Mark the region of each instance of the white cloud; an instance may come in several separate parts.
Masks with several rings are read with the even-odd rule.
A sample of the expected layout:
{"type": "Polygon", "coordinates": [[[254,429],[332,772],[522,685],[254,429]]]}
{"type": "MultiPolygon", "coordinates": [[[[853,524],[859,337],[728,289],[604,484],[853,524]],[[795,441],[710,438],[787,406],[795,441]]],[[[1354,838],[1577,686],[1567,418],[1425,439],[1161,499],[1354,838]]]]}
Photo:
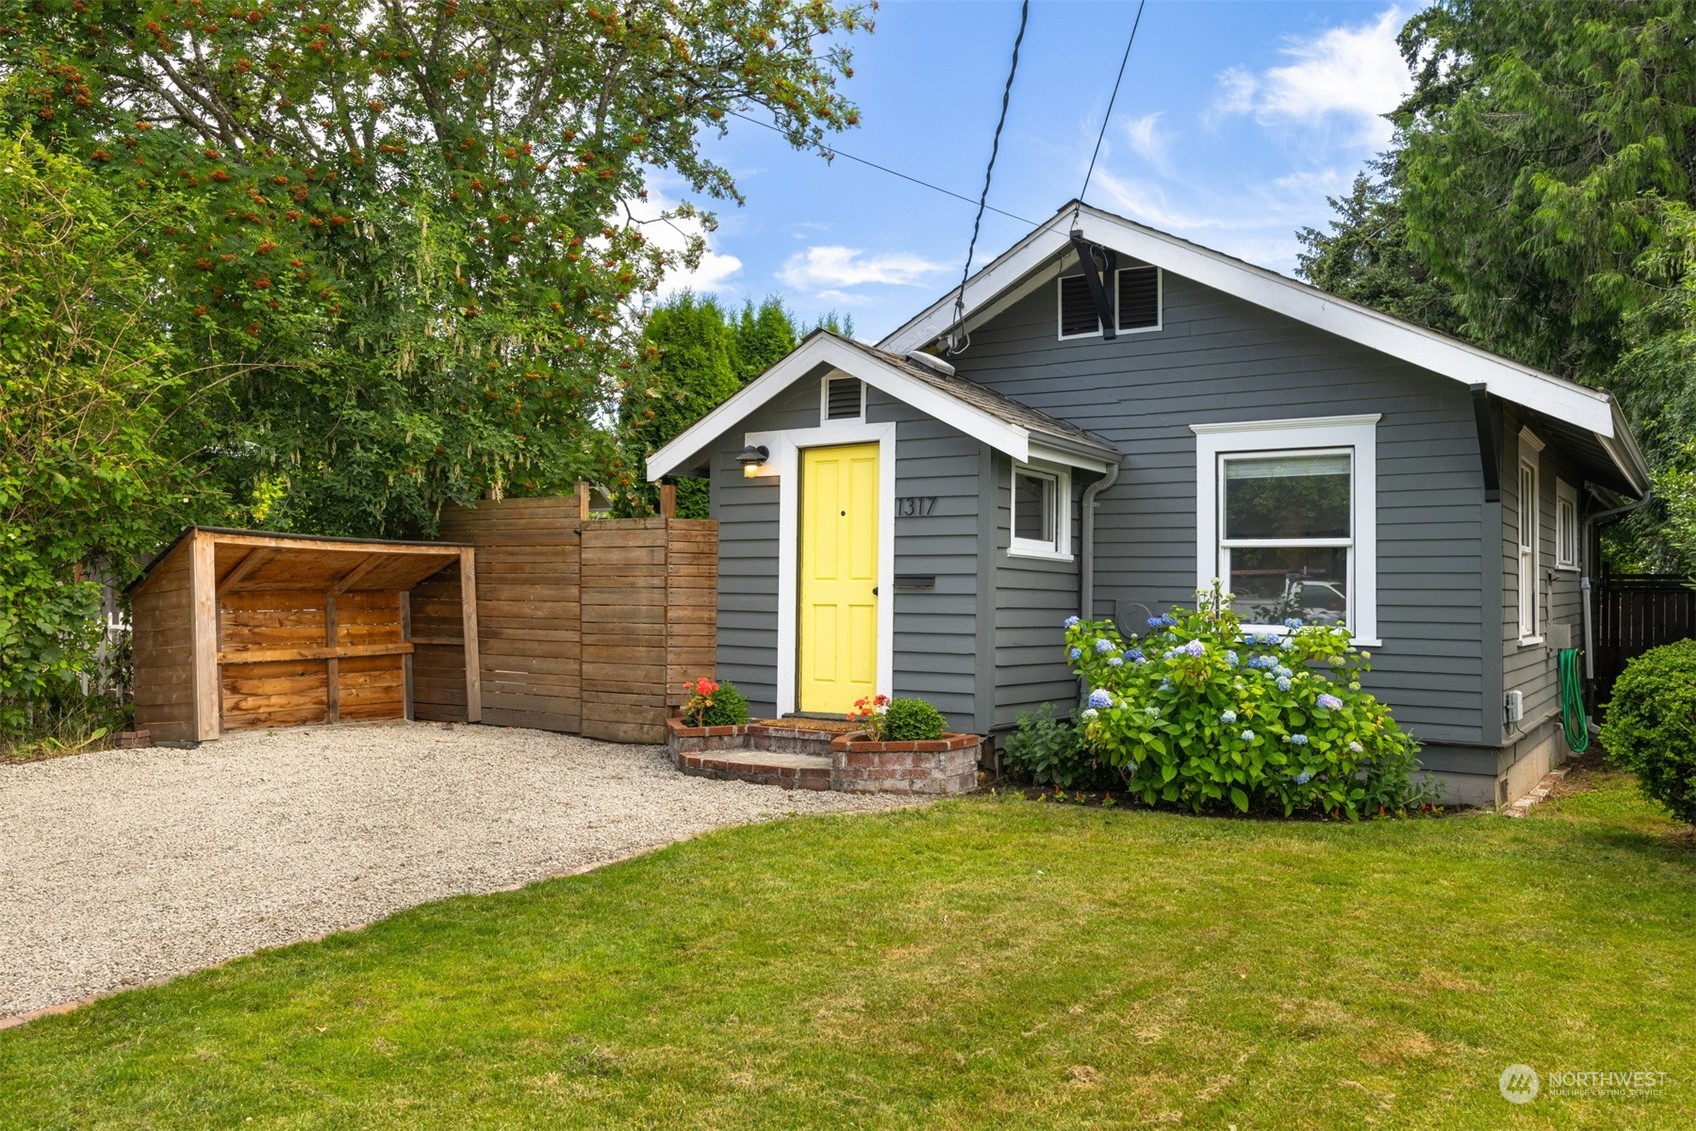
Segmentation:
{"type": "Polygon", "coordinates": [[[1354,141],[1381,147],[1390,140],[1393,127],[1381,116],[1394,109],[1411,88],[1411,80],[1396,43],[1397,34],[1406,18],[1399,8],[1390,7],[1370,23],[1356,27],[1332,27],[1313,39],[1290,41],[1281,52],[1293,61],[1256,75],[1235,66],[1221,73],[1210,115],[1214,120],[1232,114],[1251,114],[1261,123],[1292,122],[1313,127],[1333,118],[1342,119],[1356,130],[1354,141]]]}
{"type": "Polygon", "coordinates": [[[683,290],[691,290],[699,294],[709,293],[720,289],[740,272],[743,266],[741,258],[718,249],[715,234],[705,231],[700,221],[692,218],[660,219],[663,215],[676,207],[676,202],[657,190],[650,188],[647,201],[631,206],[631,214],[643,224],[643,234],[655,245],[669,252],[681,254],[695,237],[705,236],[705,249],[697,266],[692,269],[680,265],[667,271],[655,297],[662,301],[683,290]]]}
{"type": "Polygon", "coordinates": [[[814,293],[829,287],[838,289],[873,284],[882,285],[919,286],[923,280],[941,270],[942,266],[911,253],[891,252],[872,254],[859,249],[836,245],[813,246],[790,256],[777,276],[786,286],[814,293]]]}
{"type": "Polygon", "coordinates": [[[1161,112],[1157,111],[1128,120],[1123,128],[1132,150],[1146,161],[1150,167],[1163,176],[1170,176],[1169,146],[1172,136],[1160,130],[1159,123],[1161,112]]]}

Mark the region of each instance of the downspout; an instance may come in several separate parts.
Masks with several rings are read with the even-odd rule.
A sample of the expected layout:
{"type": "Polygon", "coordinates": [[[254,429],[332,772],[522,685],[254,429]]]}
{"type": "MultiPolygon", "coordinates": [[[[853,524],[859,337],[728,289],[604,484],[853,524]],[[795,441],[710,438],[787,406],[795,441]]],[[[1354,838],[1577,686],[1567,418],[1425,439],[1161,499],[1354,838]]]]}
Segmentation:
{"type": "Polygon", "coordinates": [[[1094,560],[1095,502],[1099,494],[1116,483],[1119,477],[1121,468],[1119,462],[1111,463],[1102,477],[1085,488],[1081,498],[1082,523],[1080,565],[1080,616],[1085,620],[1093,619],[1094,599],[1094,560]]]}
{"type": "MultiPolygon", "coordinates": [[[[1609,525],[1652,501],[1652,492],[1646,492],[1643,496],[1631,503],[1592,514],[1584,520],[1588,531],[1585,541],[1585,548],[1587,555],[1594,549],[1596,558],[1600,556],[1599,536],[1602,525],[1609,525]]],[[[1586,667],[1585,679],[1593,683],[1595,676],[1592,615],[1592,579],[1590,575],[1597,563],[1591,561],[1581,581],[1584,643],[1586,667]]]]}

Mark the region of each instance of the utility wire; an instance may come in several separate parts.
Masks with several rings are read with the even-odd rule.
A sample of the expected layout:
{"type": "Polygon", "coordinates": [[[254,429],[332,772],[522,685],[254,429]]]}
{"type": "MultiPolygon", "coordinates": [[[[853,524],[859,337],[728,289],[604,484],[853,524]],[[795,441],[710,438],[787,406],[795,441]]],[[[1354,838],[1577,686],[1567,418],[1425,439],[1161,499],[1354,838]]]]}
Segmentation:
{"type": "Polygon", "coordinates": [[[1010,95],[1016,74],[1020,49],[1028,20],[1029,0],[1022,0],[1019,27],[1013,44],[1010,67],[1004,88],[1000,112],[993,136],[991,152],[979,201],[955,307],[955,322],[948,335],[948,355],[954,355],[964,351],[969,344],[969,336],[962,342],[957,343],[954,336],[955,329],[964,325],[964,288],[970,276],[971,265],[992,180],[993,170],[998,153],[1000,138],[1006,119],[1010,101],[1010,95]]]}
{"type": "Polygon", "coordinates": [[[1098,158],[1100,150],[1127,64],[1130,52],[1135,39],[1146,0],[1141,0],[1133,24],[1121,62],[1119,70],[1101,126],[1089,166],[1081,189],[1078,194],[1078,208],[1074,209],[1073,223],[1075,224],[1098,158]]]}
{"type": "MultiPolygon", "coordinates": [[[[878,163],[841,150],[823,142],[819,149],[828,160],[839,156],[969,204],[977,203],[967,196],[878,163]]],[[[726,114],[787,137],[787,132],[779,127],[730,109],[726,114]]],[[[988,210],[1032,226],[1037,222],[992,206],[987,206],[988,210]]]]}

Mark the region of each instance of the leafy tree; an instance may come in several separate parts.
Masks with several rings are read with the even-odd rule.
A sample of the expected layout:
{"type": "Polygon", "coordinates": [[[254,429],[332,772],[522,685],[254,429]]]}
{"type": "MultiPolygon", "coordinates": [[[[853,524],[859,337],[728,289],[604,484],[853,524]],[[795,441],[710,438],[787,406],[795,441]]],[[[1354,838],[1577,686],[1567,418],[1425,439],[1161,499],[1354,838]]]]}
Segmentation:
{"type": "Polygon", "coordinates": [[[857,120],[834,83],[852,71],[838,35],[867,26],[862,8],[776,0],[540,0],[306,0],[226,7],[195,0],[0,0],[0,115],[87,162],[121,200],[154,202],[169,214],[151,234],[145,260],[161,281],[154,315],[200,363],[238,363],[240,373],[206,397],[205,472],[274,526],[368,534],[432,528],[439,505],[493,488],[548,491],[616,461],[605,428],[635,350],[625,311],[670,265],[699,256],[700,242],[677,254],[646,238],[644,226],[693,213],[686,205],[663,217],[645,205],[645,169],[670,169],[706,197],[737,198],[730,173],[703,155],[698,138],[735,108],[764,107],[797,146],[857,120]]]}
{"type": "Polygon", "coordinates": [[[739,382],[745,385],[794,350],[797,343],[796,327],[792,317],[776,296],[769,296],[756,308],[750,299],[745,303],[735,325],[735,353],[739,382]]]}
{"type": "MultiPolygon", "coordinates": [[[[619,413],[620,432],[626,454],[614,495],[616,514],[652,514],[657,506],[657,488],[645,480],[645,459],[736,391],[742,385],[737,370],[737,338],[731,322],[713,297],[699,298],[687,290],[649,313],[643,324],[643,360],[639,375],[626,391],[619,413]]],[[[681,478],[677,483],[677,514],[681,517],[709,517],[708,484],[700,478],[681,478]]]]}
{"type": "Polygon", "coordinates": [[[180,372],[150,313],[154,282],[135,254],[157,217],[117,206],[80,164],[25,139],[0,139],[0,734],[17,734],[52,703],[81,696],[76,677],[90,668],[101,637],[99,572],[119,579],[187,513],[217,504],[201,497],[187,466],[177,456],[181,420],[167,416],[167,405],[183,402],[182,386],[203,381],[207,374],[180,372]]]}

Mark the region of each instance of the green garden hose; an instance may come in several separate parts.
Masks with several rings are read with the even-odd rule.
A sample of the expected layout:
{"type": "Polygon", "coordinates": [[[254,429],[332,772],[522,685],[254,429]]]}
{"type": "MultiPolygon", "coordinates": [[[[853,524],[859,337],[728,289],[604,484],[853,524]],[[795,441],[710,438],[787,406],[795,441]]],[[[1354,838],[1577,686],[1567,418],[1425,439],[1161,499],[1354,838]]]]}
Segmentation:
{"type": "Polygon", "coordinates": [[[1587,750],[1590,739],[1588,723],[1585,711],[1583,685],[1579,662],[1580,651],[1576,649],[1561,649],[1558,655],[1558,666],[1561,695],[1562,719],[1566,740],[1571,750],[1576,753],[1582,753],[1587,750]]]}

